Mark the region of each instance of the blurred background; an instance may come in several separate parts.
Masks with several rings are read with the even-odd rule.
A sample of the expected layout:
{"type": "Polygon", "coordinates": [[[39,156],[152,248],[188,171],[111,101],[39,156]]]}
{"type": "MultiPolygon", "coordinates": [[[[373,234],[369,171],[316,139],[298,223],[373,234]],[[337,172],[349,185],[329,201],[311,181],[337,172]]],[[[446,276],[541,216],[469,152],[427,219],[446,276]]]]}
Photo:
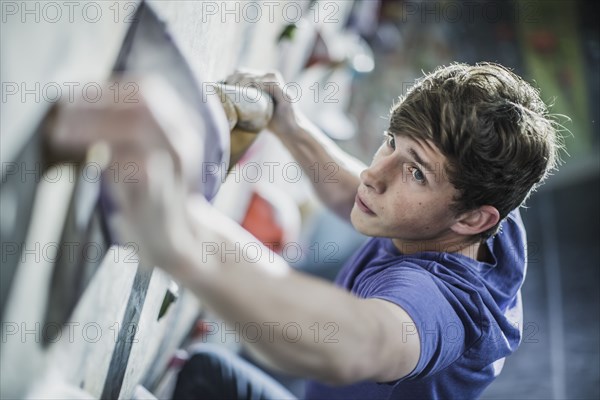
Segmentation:
{"type": "MultiPolygon", "coordinates": [[[[563,399],[598,398],[600,394],[600,201],[599,147],[600,143],[600,52],[599,29],[595,16],[600,14],[598,3],[591,1],[384,1],[377,2],[357,2],[348,24],[366,40],[373,52],[374,68],[370,73],[358,73],[353,80],[349,119],[356,128],[354,136],[338,143],[368,164],[380,142],[381,132],[388,127],[387,117],[390,106],[422,73],[453,62],[475,63],[482,61],[497,62],[510,68],[540,89],[543,101],[552,105],[551,111],[571,118],[558,118],[568,130],[563,132],[566,147],[561,168],[530,198],[522,212],[528,232],[529,271],[523,289],[524,309],[523,342],[517,353],[508,358],[503,372],[484,394],[483,398],[563,399]]],[[[322,237],[332,237],[327,232],[329,223],[321,223],[322,237]]]]}
{"type": "Polygon", "coordinates": [[[440,2],[380,1],[376,25],[367,23],[357,14],[354,24],[372,47],[375,61],[374,72],[356,80],[350,109],[360,133],[343,145],[367,162],[379,144],[378,136],[387,126],[386,115],[392,101],[409,87],[415,78],[439,65],[457,62],[493,61],[505,65],[541,89],[542,99],[553,106],[552,112],[570,117],[571,121],[563,121],[569,132],[564,132],[568,155],[563,154],[564,164],[528,202],[522,213],[528,231],[529,269],[523,290],[524,312],[524,337],[520,349],[507,360],[503,372],[484,394],[483,398],[551,398],[555,399],[596,398],[600,395],[600,286],[599,172],[600,48],[598,24],[593,16],[599,15],[598,3],[591,1],[522,1],[440,2]]]}
{"type": "Polygon", "coordinates": [[[563,155],[564,165],[530,199],[522,213],[528,231],[529,270],[522,292],[524,305],[524,330],[523,343],[517,352],[507,359],[503,372],[484,394],[483,398],[573,399],[578,398],[597,398],[600,394],[600,288],[599,172],[600,48],[598,25],[594,16],[599,15],[598,3],[591,1],[539,1],[425,2],[381,1],[377,27],[363,31],[375,54],[375,68],[373,73],[357,81],[351,107],[361,133],[347,146],[356,152],[363,148],[365,161],[378,144],[374,138],[386,127],[385,115],[390,102],[424,71],[430,71],[438,65],[456,61],[469,63],[491,61],[503,64],[540,88],[543,100],[553,105],[551,112],[571,117],[564,125],[571,132],[564,132],[568,155],[563,155]]]}
{"type": "MultiPolygon", "coordinates": [[[[228,134],[218,133],[202,98],[208,82],[218,82],[237,68],[280,69],[299,106],[331,139],[367,164],[381,142],[391,104],[423,73],[453,62],[496,62],[507,66],[538,88],[554,114],[563,114],[565,149],[562,166],[528,201],[522,213],[528,232],[529,271],[523,289],[524,317],[522,346],[507,360],[501,376],[483,393],[485,399],[595,399],[600,397],[600,127],[600,45],[597,2],[590,0],[370,0],[269,2],[221,2],[189,1],[70,2],[76,4],[2,1],[2,90],[1,137],[2,172],[0,233],[2,237],[1,297],[2,337],[0,357],[2,398],[22,398],[26,393],[81,398],[56,383],[81,390],[93,398],[136,398],[141,386],[160,398],[167,397],[177,370],[190,343],[218,339],[207,335],[207,324],[220,320],[157,268],[149,272],[105,255],[122,247],[109,236],[98,183],[81,179],[64,183],[45,178],[39,164],[45,158],[42,131],[50,109],[60,97],[52,91],[77,82],[83,86],[107,80],[113,73],[158,73],[175,87],[185,103],[197,108],[206,145],[205,158],[227,170],[228,134]],[[73,341],[47,334],[46,326],[63,327],[69,321],[101,328],[104,334],[95,341],[76,333],[73,341]],[[45,243],[79,243],[78,252],[94,243],[100,250],[101,257],[47,257],[45,243]]],[[[214,204],[299,269],[330,280],[365,238],[324,209],[310,188],[310,177],[299,175],[291,157],[272,135],[263,131],[226,178],[215,180],[204,193],[214,204]]],[[[276,375],[296,393],[302,395],[302,384],[294,378],[276,375]]],[[[244,354],[238,339],[222,344],[244,354]]],[[[324,168],[318,177],[326,180],[336,171],[324,168]]]]}

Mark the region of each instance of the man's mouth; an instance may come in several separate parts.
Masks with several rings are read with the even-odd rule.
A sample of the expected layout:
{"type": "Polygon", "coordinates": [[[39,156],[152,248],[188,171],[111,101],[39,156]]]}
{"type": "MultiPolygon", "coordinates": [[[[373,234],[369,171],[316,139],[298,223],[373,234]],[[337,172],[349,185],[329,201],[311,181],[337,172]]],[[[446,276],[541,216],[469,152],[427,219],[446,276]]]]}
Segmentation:
{"type": "Polygon", "coordinates": [[[376,215],[362,200],[358,193],[355,198],[355,202],[359,209],[365,213],[369,215],[376,215]]]}

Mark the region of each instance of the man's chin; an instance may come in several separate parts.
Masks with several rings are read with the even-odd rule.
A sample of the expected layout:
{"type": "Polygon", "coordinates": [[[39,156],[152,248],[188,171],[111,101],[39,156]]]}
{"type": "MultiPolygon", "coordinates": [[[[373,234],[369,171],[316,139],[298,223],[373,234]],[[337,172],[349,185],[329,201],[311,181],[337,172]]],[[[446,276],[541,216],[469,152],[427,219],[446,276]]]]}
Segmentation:
{"type": "Polygon", "coordinates": [[[360,210],[357,210],[355,205],[350,215],[350,220],[352,225],[356,231],[366,236],[374,236],[372,230],[370,230],[368,225],[360,216],[360,210]]]}

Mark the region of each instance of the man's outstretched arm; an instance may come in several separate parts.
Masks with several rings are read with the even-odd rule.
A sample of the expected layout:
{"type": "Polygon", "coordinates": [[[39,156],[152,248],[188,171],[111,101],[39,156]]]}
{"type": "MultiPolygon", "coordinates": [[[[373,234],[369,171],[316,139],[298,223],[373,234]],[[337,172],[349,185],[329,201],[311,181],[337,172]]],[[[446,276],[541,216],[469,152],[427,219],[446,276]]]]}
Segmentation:
{"type": "Polygon", "coordinates": [[[318,196],[328,208],[342,218],[349,221],[357,190],[360,182],[359,178],[360,172],[366,168],[362,162],[348,154],[298,111],[283,90],[284,84],[281,77],[278,73],[268,73],[264,75],[260,75],[247,72],[237,72],[227,79],[228,84],[239,85],[243,87],[248,85],[257,86],[274,98],[275,106],[274,114],[268,129],[277,136],[303,169],[304,174],[309,177],[318,196]]]}
{"type": "Polygon", "coordinates": [[[191,200],[187,207],[179,207],[180,201],[177,197],[181,191],[169,183],[168,167],[149,168],[148,186],[163,193],[146,191],[142,185],[119,185],[122,209],[127,217],[124,226],[128,239],[139,243],[142,264],[159,265],[198,296],[211,309],[238,330],[262,361],[279,370],[335,384],[350,383],[364,380],[389,381],[403,377],[415,369],[420,353],[419,339],[410,316],[397,305],[378,299],[361,299],[329,283],[295,271],[284,261],[242,228],[199,198],[191,200]],[[132,199],[145,199],[143,205],[132,199]]]}
{"type": "Polygon", "coordinates": [[[194,147],[196,138],[184,111],[157,114],[147,105],[166,97],[167,88],[140,81],[140,101],[134,104],[100,103],[92,105],[75,103],[60,111],[54,127],[48,131],[49,142],[57,146],[72,142],[72,152],[84,153],[94,142],[110,148],[111,165],[123,167],[135,161],[136,171],[134,179],[107,179],[107,185],[116,204],[114,222],[123,242],[138,243],[141,265],[158,265],[192,291],[225,320],[239,324],[238,329],[257,325],[263,329],[259,338],[252,336],[253,345],[264,360],[284,371],[335,383],[345,383],[363,380],[389,381],[409,374],[416,364],[420,353],[419,342],[411,318],[398,306],[379,299],[360,299],[331,284],[292,270],[286,263],[233,221],[218,212],[199,195],[190,198],[189,182],[194,182],[193,176],[195,156],[186,150],[194,147]],[[167,119],[158,123],[158,117],[167,119]]]}

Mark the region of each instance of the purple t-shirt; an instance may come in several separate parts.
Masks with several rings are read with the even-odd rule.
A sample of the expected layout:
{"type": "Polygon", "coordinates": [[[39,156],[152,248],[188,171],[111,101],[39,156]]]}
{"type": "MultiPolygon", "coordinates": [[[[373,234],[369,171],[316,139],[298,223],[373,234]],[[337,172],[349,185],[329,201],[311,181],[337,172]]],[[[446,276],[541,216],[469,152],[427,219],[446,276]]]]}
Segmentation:
{"type": "MultiPolygon", "coordinates": [[[[364,382],[346,386],[331,386],[309,381],[306,388],[306,398],[311,399],[420,399],[477,398],[501,371],[505,357],[515,351],[520,342],[522,330],[522,313],[520,291],[526,272],[525,232],[519,212],[515,210],[502,222],[501,231],[486,242],[493,259],[487,264],[462,255],[438,252],[425,252],[408,255],[402,255],[388,238],[374,238],[369,240],[341,270],[335,283],[362,298],[380,298],[397,304],[409,314],[415,323],[420,340],[421,352],[417,366],[409,375],[397,381],[386,383],[364,382]]],[[[398,327],[398,340],[415,333],[411,327],[398,327]]]]}

